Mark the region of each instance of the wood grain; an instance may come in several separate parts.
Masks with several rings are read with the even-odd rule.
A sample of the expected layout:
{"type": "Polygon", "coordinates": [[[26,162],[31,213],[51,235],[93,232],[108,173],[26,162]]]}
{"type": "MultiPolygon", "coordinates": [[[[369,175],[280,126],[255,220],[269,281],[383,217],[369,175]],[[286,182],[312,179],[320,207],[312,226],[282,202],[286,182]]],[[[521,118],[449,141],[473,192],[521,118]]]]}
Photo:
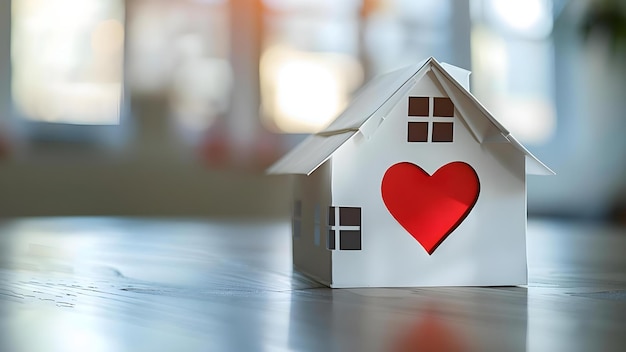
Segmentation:
{"type": "Polygon", "coordinates": [[[0,351],[337,351],[559,351],[623,351],[626,341],[626,235],[623,229],[599,225],[533,220],[528,226],[529,286],[509,287],[328,289],[292,271],[290,229],[288,222],[236,222],[186,219],[78,218],[33,218],[0,221],[0,351]]]}

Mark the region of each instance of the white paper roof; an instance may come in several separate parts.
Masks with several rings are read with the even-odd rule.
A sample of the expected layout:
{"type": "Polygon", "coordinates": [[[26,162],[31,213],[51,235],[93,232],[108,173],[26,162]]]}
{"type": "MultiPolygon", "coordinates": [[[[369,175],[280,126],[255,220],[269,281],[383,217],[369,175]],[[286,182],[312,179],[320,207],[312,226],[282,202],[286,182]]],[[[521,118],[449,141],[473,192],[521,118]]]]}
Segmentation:
{"type": "MultiPolygon", "coordinates": [[[[441,64],[431,57],[417,64],[391,72],[373,79],[358,92],[355,98],[343,112],[324,130],[307,138],[269,168],[267,172],[271,174],[310,174],[329,158],[340,146],[357,133],[362,133],[367,137],[382,123],[387,112],[382,110],[383,106],[388,106],[388,110],[396,104],[386,104],[389,100],[402,98],[404,92],[411,88],[413,84],[406,84],[413,78],[424,74],[431,69],[444,88],[450,90],[448,95],[454,100],[456,95],[460,95],[470,100],[481,113],[491,127],[498,132],[497,142],[508,142],[523,153],[526,157],[526,170],[528,174],[551,175],[555,173],[535,157],[503,127],[476,99],[469,91],[469,71],[445,63],[441,64]]],[[[468,124],[471,130],[473,124],[468,124]]]]}

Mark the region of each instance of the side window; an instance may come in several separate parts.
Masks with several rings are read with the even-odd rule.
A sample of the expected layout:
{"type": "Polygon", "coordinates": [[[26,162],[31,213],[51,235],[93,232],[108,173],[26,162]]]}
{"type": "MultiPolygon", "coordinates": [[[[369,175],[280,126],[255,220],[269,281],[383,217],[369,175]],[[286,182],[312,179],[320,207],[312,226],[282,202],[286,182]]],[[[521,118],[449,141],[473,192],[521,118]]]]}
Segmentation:
{"type": "Polygon", "coordinates": [[[328,214],[328,224],[327,249],[332,250],[362,250],[361,222],[361,208],[357,207],[340,207],[330,206],[328,214]]]}
{"type": "Polygon", "coordinates": [[[300,238],[301,236],[302,211],[302,204],[300,200],[296,200],[293,204],[292,213],[292,234],[294,238],[300,238]]]}
{"type": "Polygon", "coordinates": [[[408,106],[408,115],[407,138],[407,142],[453,142],[454,105],[450,98],[444,97],[409,97],[408,106]]]}

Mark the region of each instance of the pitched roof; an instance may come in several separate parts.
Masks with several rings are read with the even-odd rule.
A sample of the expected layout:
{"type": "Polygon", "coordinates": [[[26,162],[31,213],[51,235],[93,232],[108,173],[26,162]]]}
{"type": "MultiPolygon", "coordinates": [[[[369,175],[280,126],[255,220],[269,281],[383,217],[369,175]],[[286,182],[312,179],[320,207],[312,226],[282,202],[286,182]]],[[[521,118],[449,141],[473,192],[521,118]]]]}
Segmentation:
{"type": "MultiPolygon", "coordinates": [[[[308,137],[266,171],[271,174],[310,174],[328,159],[340,146],[357,133],[361,133],[366,137],[371,136],[384,120],[387,114],[413,85],[418,80],[431,70],[446,93],[453,101],[466,100],[485,118],[472,121],[465,118],[471,133],[480,143],[509,143],[526,156],[526,170],[527,174],[554,175],[553,171],[535,157],[520,143],[484,108],[468,90],[468,82],[469,71],[447,64],[441,64],[431,57],[417,64],[397,70],[375,78],[364,86],[347,108],[325,129],[308,137]]],[[[469,116],[464,109],[459,108],[460,115],[464,117],[469,116]]]]}

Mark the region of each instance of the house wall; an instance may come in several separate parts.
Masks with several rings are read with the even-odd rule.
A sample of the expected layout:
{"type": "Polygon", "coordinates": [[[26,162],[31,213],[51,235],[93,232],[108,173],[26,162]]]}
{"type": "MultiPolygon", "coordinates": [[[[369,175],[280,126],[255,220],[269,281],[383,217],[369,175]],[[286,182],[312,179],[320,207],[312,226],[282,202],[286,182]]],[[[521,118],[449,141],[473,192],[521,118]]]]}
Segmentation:
{"type": "Polygon", "coordinates": [[[299,236],[293,231],[292,239],[294,263],[297,269],[323,283],[330,284],[331,280],[331,252],[326,249],[326,241],[328,210],[331,203],[331,178],[331,163],[327,161],[310,175],[296,175],[294,183],[294,203],[299,201],[301,205],[301,224],[299,236]]]}
{"type": "MultiPolygon", "coordinates": [[[[350,251],[333,251],[333,287],[367,286],[491,285],[525,284],[526,280],[525,230],[526,226],[525,173],[524,155],[507,143],[479,144],[455,111],[454,143],[407,143],[407,124],[408,96],[447,96],[429,73],[412,88],[408,94],[399,101],[369,141],[361,134],[356,135],[333,154],[332,163],[333,206],[362,206],[362,250],[350,251]],[[386,208],[381,196],[381,181],[386,170],[394,163],[407,161],[417,164],[430,174],[449,162],[462,160],[473,166],[479,176],[481,189],[477,202],[467,217],[431,255],[393,218],[386,208]]],[[[473,106],[465,106],[465,110],[482,119],[473,106]]]]}

